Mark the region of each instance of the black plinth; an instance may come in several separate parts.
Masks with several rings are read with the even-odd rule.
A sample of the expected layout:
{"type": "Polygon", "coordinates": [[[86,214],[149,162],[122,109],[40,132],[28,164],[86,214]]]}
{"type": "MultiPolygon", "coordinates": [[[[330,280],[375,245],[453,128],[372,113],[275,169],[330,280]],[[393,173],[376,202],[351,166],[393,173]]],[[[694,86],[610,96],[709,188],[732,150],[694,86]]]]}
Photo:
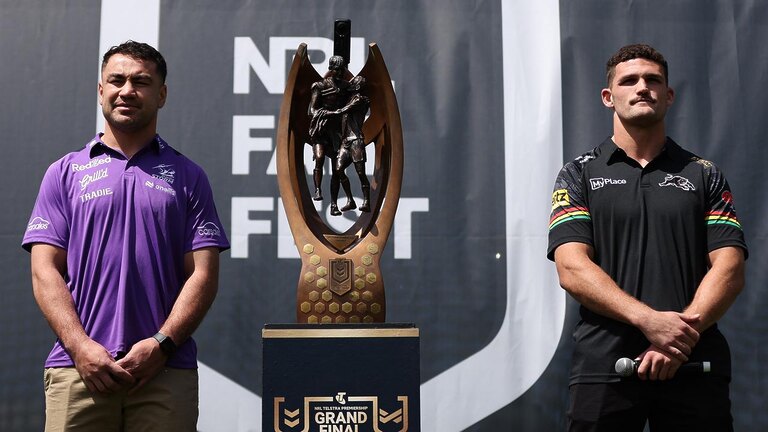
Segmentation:
{"type": "Polygon", "coordinates": [[[396,432],[419,431],[419,388],[420,384],[419,363],[419,330],[412,324],[267,324],[263,331],[263,431],[288,432],[396,432]]]}

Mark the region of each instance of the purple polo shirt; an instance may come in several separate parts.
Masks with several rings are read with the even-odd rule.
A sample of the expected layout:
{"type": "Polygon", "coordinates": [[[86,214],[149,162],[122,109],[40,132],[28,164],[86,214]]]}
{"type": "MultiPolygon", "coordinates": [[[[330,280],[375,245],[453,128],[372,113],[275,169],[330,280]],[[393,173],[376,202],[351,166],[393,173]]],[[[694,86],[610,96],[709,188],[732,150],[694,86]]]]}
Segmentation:
{"type": "MultiPolygon", "coordinates": [[[[82,150],[68,154],[51,165],[45,175],[22,244],[29,251],[33,243],[45,243],[67,250],[67,274],[65,278],[86,333],[115,356],[125,354],[134,343],[155,334],[166,320],[185,280],[184,254],[205,247],[230,248],[217,213],[208,179],[200,167],[172,148],[158,136],[151,143],[128,160],[121,153],[106,146],[97,134],[82,150]]],[[[196,369],[196,345],[190,337],[166,363],[171,367],[196,369]]],[[[58,339],[46,362],[45,367],[66,367],[74,364],[58,339]]]]}

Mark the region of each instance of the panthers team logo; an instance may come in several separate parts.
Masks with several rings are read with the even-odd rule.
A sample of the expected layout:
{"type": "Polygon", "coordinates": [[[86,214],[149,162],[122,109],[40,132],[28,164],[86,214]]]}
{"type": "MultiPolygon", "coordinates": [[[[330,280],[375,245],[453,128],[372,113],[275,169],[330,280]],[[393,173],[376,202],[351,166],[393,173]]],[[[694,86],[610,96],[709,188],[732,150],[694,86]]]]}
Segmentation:
{"type": "Polygon", "coordinates": [[[685,178],[684,177],[670,174],[666,174],[665,178],[663,182],[659,183],[659,186],[665,187],[666,186],[673,186],[677,188],[681,189],[685,191],[695,191],[695,187],[692,182],[685,178]]]}

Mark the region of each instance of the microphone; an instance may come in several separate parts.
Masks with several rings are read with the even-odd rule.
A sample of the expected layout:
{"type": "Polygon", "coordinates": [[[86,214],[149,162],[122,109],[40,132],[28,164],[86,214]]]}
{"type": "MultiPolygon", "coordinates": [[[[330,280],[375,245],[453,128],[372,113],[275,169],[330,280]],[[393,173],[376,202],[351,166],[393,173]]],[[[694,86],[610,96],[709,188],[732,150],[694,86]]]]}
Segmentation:
{"type": "MultiPolygon", "coordinates": [[[[682,364],[676,373],[676,376],[681,375],[699,375],[711,372],[711,362],[707,361],[702,362],[691,362],[682,364]]],[[[639,360],[634,360],[625,357],[617,360],[614,369],[617,374],[623,377],[629,377],[636,375],[640,362],[639,360]]]]}

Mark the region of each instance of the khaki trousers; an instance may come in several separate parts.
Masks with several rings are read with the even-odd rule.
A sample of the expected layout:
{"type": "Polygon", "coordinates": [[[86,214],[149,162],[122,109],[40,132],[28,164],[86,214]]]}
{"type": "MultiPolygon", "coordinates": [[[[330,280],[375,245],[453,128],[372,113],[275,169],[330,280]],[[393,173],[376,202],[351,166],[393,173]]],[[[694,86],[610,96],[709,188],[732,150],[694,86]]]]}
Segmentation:
{"type": "Polygon", "coordinates": [[[166,368],[137,392],[129,395],[127,389],[109,395],[93,394],[88,390],[75,368],[46,368],[44,376],[46,403],[46,432],[177,432],[196,431],[198,412],[198,375],[196,369],[182,369],[166,368]]]}

